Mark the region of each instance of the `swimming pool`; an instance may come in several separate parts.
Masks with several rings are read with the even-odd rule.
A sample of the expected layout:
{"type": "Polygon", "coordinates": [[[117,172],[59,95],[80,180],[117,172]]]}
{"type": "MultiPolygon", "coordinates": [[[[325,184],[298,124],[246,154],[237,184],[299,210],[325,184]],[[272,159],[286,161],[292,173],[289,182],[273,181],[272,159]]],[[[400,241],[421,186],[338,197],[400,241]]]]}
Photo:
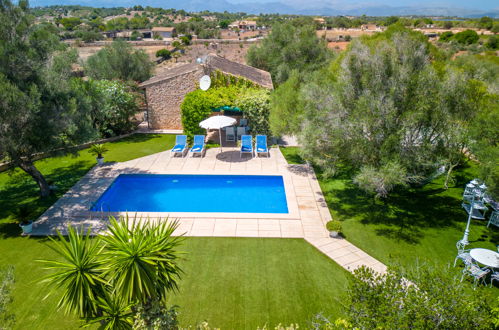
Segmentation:
{"type": "Polygon", "coordinates": [[[204,212],[227,213],[288,213],[288,209],[282,176],[234,175],[164,175],[142,174],[123,174],[118,176],[112,184],[91,208],[90,211],[123,212],[204,212]]]}

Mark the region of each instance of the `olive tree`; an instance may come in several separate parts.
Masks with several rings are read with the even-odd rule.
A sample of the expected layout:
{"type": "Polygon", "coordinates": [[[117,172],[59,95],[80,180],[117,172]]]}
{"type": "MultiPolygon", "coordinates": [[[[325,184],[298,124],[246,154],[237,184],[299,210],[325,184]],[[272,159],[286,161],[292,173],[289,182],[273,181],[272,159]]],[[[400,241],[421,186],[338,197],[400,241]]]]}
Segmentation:
{"type": "Polygon", "coordinates": [[[417,329],[493,329],[491,307],[484,297],[488,295],[485,288],[472,289],[469,283],[462,282],[453,273],[451,269],[447,269],[443,272],[427,266],[418,268],[410,273],[410,283],[403,271],[391,269],[385,274],[376,273],[368,268],[362,267],[354,271],[354,275],[350,282],[346,303],[347,320],[348,328],[363,329],[385,328],[400,329],[412,328],[417,329]]]}
{"type": "Polygon", "coordinates": [[[327,48],[326,42],[318,37],[313,24],[305,24],[301,25],[290,23],[278,24],[273,25],[271,33],[258,45],[252,46],[249,50],[247,56],[247,61],[249,65],[271,72],[273,82],[279,85],[287,80],[292,70],[298,70],[301,72],[312,71],[324,65],[331,55],[327,48]]]}
{"type": "Polygon", "coordinates": [[[356,171],[355,182],[369,192],[384,198],[395,186],[421,181],[442,166],[451,167],[460,162],[462,149],[466,144],[466,132],[468,120],[477,109],[482,93],[475,90],[474,85],[456,70],[441,73],[435,69],[431,61],[434,51],[422,35],[395,26],[383,34],[354,41],[350,49],[333,63],[330,76],[323,75],[300,90],[306,103],[300,139],[306,156],[324,169],[326,174],[334,174],[339,165],[348,165],[356,171]]]}
{"type": "Polygon", "coordinates": [[[89,57],[84,66],[85,72],[88,76],[94,79],[105,79],[110,80],[114,79],[125,80],[131,80],[141,82],[146,80],[151,77],[154,64],[143,50],[139,49],[134,49],[131,45],[124,41],[114,41],[114,42],[100,50],[95,54],[89,57]]]}
{"type": "Polygon", "coordinates": [[[65,152],[68,147],[86,140],[95,135],[87,115],[76,106],[75,94],[71,87],[72,65],[76,61],[77,55],[75,51],[67,51],[57,35],[52,34],[46,25],[35,25],[30,14],[27,1],[22,0],[16,6],[8,0],[2,0],[0,4],[0,141],[4,155],[13,165],[18,166],[37,182],[42,197],[49,195],[50,189],[43,175],[34,164],[34,157],[39,153],[52,151],[65,152]]]}

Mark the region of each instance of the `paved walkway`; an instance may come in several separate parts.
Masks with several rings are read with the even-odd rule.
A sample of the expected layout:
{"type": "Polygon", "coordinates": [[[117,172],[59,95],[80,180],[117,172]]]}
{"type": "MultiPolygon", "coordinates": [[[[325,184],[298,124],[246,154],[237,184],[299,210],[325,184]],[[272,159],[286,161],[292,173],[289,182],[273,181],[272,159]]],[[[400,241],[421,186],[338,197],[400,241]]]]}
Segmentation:
{"type": "Polygon", "coordinates": [[[157,221],[166,217],[178,219],[180,225],[174,234],[187,236],[234,237],[261,237],[304,238],[340,265],[351,271],[364,264],[380,272],[385,271],[385,266],[344,239],[330,239],[324,225],[332,218],[314,172],[305,165],[289,165],[278,148],[271,148],[270,157],[252,158],[246,155],[241,158],[237,148],[224,148],[221,154],[218,148],[207,149],[205,157],[172,157],[169,151],[162,152],[125,162],[107,164],[103,166],[96,166],[39,218],[34,224],[33,235],[52,235],[58,230],[65,233],[69,224],[88,228],[94,233],[102,232],[106,227],[110,215],[118,216],[126,213],[90,212],[90,207],[120,174],[213,174],[254,175],[282,175],[284,183],[289,212],[285,214],[179,213],[163,213],[159,212],[137,213],[145,221],[157,221]]]}

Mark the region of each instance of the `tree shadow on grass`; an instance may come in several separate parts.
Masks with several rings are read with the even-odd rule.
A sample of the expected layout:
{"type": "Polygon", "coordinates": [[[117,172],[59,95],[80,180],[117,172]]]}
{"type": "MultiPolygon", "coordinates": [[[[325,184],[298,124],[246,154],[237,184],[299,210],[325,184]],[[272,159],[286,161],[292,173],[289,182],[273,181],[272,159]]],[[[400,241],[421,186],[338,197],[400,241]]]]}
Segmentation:
{"type": "Polygon", "coordinates": [[[30,218],[35,219],[39,217],[45,210],[53,204],[67,191],[83,177],[91,167],[88,162],[80,161],[67,166],[53,169],[51,173],[46,174],[46,179],[53,182],[53,184],[57,186],[57,190],[50,196],[46,198],[39,198],[39,189],[34,180],[29,176],[23,172],[19,171],[14,172],[9,179],[0,192],[0,219],[4,219],[4,222],[0,223],[0,237],[19,236],[20,229],[16,223],[14,223],[16,211],[22,205],[28,206],[30,213],[30,218]],[[10,222],[6,219],[10,218],[10,222]]]}
{"type": "MultiPolygon", "coordinates": [[[[413,188],[395,191],[386,199],[377,200],[365,194],[348,179],[343,179],[343,185],[324,191],[328,206],[342,219],[356,218],[363,224],[375,225],[375,232],[379,235],[413,244],[417,244],[425,235],[424,230],[428,228],[448,228],[462,226],[466,213],[460,208],[461,200],[440,187],[433,185],[429,185],[422,188],[413,188]]],[[[462,178],[458,179],[456,184],[461,185],[462,178]]]]}

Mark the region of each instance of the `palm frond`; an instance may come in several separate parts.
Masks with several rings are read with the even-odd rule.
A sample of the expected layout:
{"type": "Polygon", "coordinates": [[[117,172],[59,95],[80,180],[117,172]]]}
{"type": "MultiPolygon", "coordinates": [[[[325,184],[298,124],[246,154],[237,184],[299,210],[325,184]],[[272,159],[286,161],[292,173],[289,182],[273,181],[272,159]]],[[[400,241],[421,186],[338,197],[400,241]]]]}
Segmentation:
{"type": "Polygon", "coordinates": [[[181,273],[177,263],[180,252],[176,250],[183,238],[171,236],[178,226],[178,221],[159,220],[156,224],[148,219],[144,220],[135,218],[131,219],[127,216],[118,219],[110,217],[109,234],[99,236],[105,243],[104,251],[107,267],[105,274],[119,294],[126,298],[128,302],[145,302],[150,299],[163,297],[167,291],[177,288],[177,283],[181,273]]]}
{"type": "Polygon", "coordinates": [[[58,303],[58,308],[63,309],[66,313],[75,312],[81,317],[85,317],[93,315],[97,312],[97,308],[96,304],[97,298],[105,289],[106,284],[102,276],[104,270],[102,262],[99,258],[102,248],[97,241],[91,239],[88,231],[86,235],[70,226],[68,229],[68,240],[58,231],[58,239],[49,237],[52,243],[49,247],[53,250],[61,257],[62,261],[56,260],[37,260],[45,265],[45,269],[56,271],[42,278],[42,283],[48,283],[49,289],[46,297],[61,290],[63,293],[58,303]]]}

